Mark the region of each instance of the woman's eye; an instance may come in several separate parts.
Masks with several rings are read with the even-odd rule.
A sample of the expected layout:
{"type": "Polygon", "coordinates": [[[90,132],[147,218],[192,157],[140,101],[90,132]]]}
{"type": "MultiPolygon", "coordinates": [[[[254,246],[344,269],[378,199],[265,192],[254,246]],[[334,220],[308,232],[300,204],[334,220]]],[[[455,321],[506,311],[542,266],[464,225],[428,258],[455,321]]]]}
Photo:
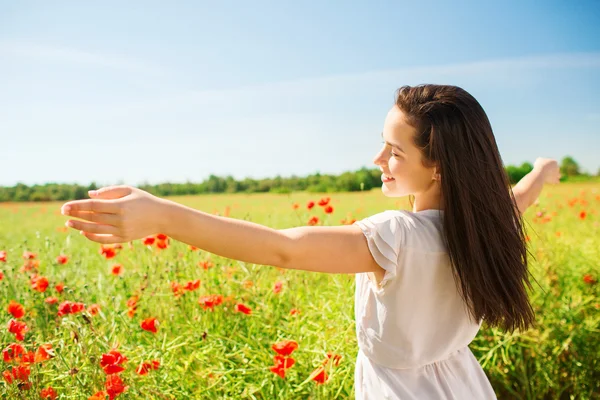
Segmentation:
{"type": "Polygon", "coordinates": [[[392,156],[397,157],[399,157],[399,155],[395,153],[392,151],[390,152],[392,156]]]}

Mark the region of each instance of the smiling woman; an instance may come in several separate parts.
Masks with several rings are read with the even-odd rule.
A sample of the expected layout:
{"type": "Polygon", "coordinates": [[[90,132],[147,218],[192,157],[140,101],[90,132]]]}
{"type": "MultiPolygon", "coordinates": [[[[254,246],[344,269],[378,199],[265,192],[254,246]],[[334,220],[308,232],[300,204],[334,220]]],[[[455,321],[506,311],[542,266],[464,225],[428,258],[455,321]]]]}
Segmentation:
{"type": "Polygon", "coordinates": [[[90,193],[91,199],[68,202],[62,208],[62,214],[81,219],[68,221],[68,226],[81,231],[88,239],[101,243],[119,243],[143,238],[160,232],[187,244],[227,258],[259,264],[314,272],[355,274],[355,313],[359,351],[355,367],[355,391],[357,399],[403,398],[494,399],[495,394],[484,372],[468,347],[484,323],[511,331],[529,328],[535,321],[525,286],[529,285],[525,242],[521,214],[539,194],[544,183],[558,183],[558,166],[554,160],[538,159],[533,171],[511,192],[488,119],[479,103],[467,92],[455,86],[423,85],[415,87],[403,87],[397,91],[396,102],[387,114],[382,135],[385,142],[373,161],[382,170],[382,192],[389,197],[413,196],[413,211],[389,210],[343,226],[305,226],[279,230],[247,221],[211,215],[152,195],[142,190],[126,186],[107,187],[90,193]]]}

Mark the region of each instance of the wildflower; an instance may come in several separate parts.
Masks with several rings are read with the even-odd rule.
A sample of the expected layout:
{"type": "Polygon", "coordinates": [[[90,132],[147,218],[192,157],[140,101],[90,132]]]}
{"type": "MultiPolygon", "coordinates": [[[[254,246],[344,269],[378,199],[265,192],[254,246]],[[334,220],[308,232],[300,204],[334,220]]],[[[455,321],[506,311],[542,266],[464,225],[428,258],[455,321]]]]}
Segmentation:
{"type": "Polygon", "coordinates": [[[220,305],[223,301],[223,296],[221,295],[216,295],[212,294],[214,295],[209,295],[201,296],[198,301],[199,304],[202,305],[204,310],[209,309],[213,310],[215,306],[216,306],[220,305]]]}
{"type": "Polygon", "coordinates": [[[290,340],[285,340],[280,342],[279,342],[272,345],[272,349],[278,354],[283,356],[287,356],[291,355],[292,352],[298,348],[298,344],[296,341],[290,340]]]}
{"type": "Polygon", "coordinates": [[[20,322],[13,319],[11,319],[8,324],[8,329],[9,333],[13,333],[15,336],[16,340],[23,341],[24,339],[24,335],[29,329],[24,322],[20,322]]]}
{"type": "Polygon", "coordinates": [[[328,376],[323,366],[319,366],[315,371],[313,371],[309,377],[310,380],[314,380],[318,384],[323,384],[328,380],[328,376]]]}
{"type": "Polygon", "coordinates": [[[320,199],[318,203],[319,206],[324,206],[328,205],[329,201],[330,201],[330,197],[324,197],[320,199]]]}
{"type": "Polygon", "coordinates": [[[46,388],[41,390],[40,394],[40,398],[43,399],[49,399],[54,400],[56,399],[58,395],[56,391],[50,386],[51,387],[46,388]]]}
{"type": "Polygon", "coordinates": [[[116,349],[112,349],[107,353],[101,355],[100,365],[104,371],[108,375],[117,374],[125,370],[125,369],[121,364],[125,363],[128,359],[116,349]]]}
{"type": "Polygon", "coordinates": [[[122,274],[123,268],[121,264],[114,264],[111,268],[111,274],[118,276],[122,274]]]}
{"type": "Polygon", "coordinates": [[[32,290],[33,289],[42,293],[45,292],[49,284],[49,282],[47,278],[42,276],[34,275],[31,279],[32,290]]]}
{"type": "Polygon", "coordinates": [[[8,306],[8,311],[14,318],[18,319],[23,317],[25,313],[22,305],[18,303],[13,300],[11,300],[8,306]]]}
{"type": "Polygon", "coordinates": [[[123,393],[127,388],[123,383],[122,379],[116,374],[107,375],[105,385],[106,391],[111,399],[113,399],[119,394],[123,393]]]}
{"type": "Polygon", "coordinates": [[[101,245],[100,252],[100,254],[104,256],[107,259],[111,259],[115,257],[116,255],[115,247],[103,245],[101,245]]]}
{"type": "Polygon", "coordinates": [[[247,315],[250,315],[252,311],[250,308],[245,305],[241,303],[237,303],[239,304],[236,304],[235,309],[236,312],[241,312],[247,315]]]}
{"type": "Polygon", "coordinates": [[[54,351],[51,344],[43,344],[38,347],[38,348],[35,353],[34,358],[34,362],[42,362],[48,360],[53,357],[55,356],[54,351]]]}
{"type": "Polygon", "coordinates": [[[153,333],[157,333],[158,323],[157,319],[155,317],[151,317],[146,319],[142,321],[140,325],[142,329],[153,333]]]}

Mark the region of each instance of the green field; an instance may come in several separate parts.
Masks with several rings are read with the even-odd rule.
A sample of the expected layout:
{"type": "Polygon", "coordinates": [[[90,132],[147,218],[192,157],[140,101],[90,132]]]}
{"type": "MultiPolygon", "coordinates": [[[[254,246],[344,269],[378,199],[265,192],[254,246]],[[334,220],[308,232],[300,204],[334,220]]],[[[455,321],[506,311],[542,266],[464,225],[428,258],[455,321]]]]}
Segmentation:
{"type": "MultiPolygon", "coordinates": [[[[107,259],[100,251],[101,246],[64,227],[67,218],[59,214],[62,203],[0,203],[0,251],[6,251],[6,261],[0,261],[0,295],[3,301],[1,340],[5,358],[0,392],[3,399],[39,399],[41,390],[51,386],[61,399],[85,399],[106,388],[107,374],[101,365],[102,357],[115,347],[128,360],[120,362],[103,357],[106,365],[125,368],[118,375],[127,389],[117,399],[308,399],[354,398],[353,377],[357,347],[353,314],[354,276],[317,274],[238,262],[193,249],[183,243],[169,241],[166,249],[136,241],[122,246],[114,258],[107,259]],[[284,340],[295,340],[299,346],[291,355],[296,363],[285,371],[285,379],[271,371],[276,354],[271,345],[284,340]],[[31,355],[19,355],[21,363],[30,356],[29,375],[15,360],[8,345],[19,342],[27,352],[36,352],[41,345],[51,344],[50,354],[36,362],[31,355]],[[328,352],[342,356],[339,365],[326,363],[327,382],[318,383],[310,377],[325,360],[328,352]],[[66,301],[84,303],[84,311],[58,316],[59,306],[66,301]],[[224,300],[211,311],[198,304],[202,295],[222,295],[224,300]],[[24,322],[28,328],[21,342],[7,329],[11,320],[24,322]],[[7,311],[11,299],[23,306],[24,315],[17,319],[7,311]],[[141,321],[155,317],[159,323],[156,334],[141,328],[141,321]],[[137,372],[142,362],[158,361],[159,366],[142,375],[137,372]],[[200,280],[198,289],[176,291],[177,285],[200,280]],[[239,302],[252,309],[249,315],[235,310],[239,302]],[[111,273],[114,264],[122,265],[120,275],[111,273]],[[36,253],[32,260],[24,260],[24,252],[36,253]],[[57,262],[58,255],[68,256],[65,264],[57,262]],[[56,290],[57,283],[65,284],[62,293],[56,290]],[[46,303],[48,297],[56,297],[56,304],[46,303]],[[44,290],[42,277],[47,278],[48,287],[44,290]],[[273,290],[278,281],[282,291],[273,290]],[[133,310],[132,297],[138,298],[133,310]]],[[[510,335],[484,327],[470,347],[482,365],[500,399],[600,399],[600,300],[598,296],[600,273],[600,183],[565,183],[545,188],[538,202],[526,212],[534,289],[531,294],[539,327],[510,335]]],[[[279,229],[307,224],[312,215],[319,217],[319,224],[336,225],[389,209],[410,207],[406,198],[389,200],[378,191],[326,194],[239,194],[170,198],[203,211],[253,221],[279,229]],[[334,213],[326,214],[317,204],[310,212],[305,204],[330,195],[334,213]]]]}

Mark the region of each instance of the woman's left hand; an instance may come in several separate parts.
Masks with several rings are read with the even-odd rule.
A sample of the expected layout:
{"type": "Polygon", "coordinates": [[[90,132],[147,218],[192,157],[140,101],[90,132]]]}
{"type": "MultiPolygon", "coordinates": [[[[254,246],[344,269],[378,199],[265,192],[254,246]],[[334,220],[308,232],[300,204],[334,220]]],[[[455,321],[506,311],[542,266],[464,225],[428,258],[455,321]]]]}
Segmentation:
{"type": "Polygon", "coordinates": [[[63,215],[82,219],[89,222],[74,220],[67,221],[66,226],[79,230],[84,236],[93,241],[104,244],[121,243],[143,238],[150,235],[161,233],[161,219],[164,214],[164,209],[166,205],[166,201],[137,188],[126,186],[108,186],[95,191],[89,191],[90,199],[71,201],[64,204],[60,210],[63,215]]]}

